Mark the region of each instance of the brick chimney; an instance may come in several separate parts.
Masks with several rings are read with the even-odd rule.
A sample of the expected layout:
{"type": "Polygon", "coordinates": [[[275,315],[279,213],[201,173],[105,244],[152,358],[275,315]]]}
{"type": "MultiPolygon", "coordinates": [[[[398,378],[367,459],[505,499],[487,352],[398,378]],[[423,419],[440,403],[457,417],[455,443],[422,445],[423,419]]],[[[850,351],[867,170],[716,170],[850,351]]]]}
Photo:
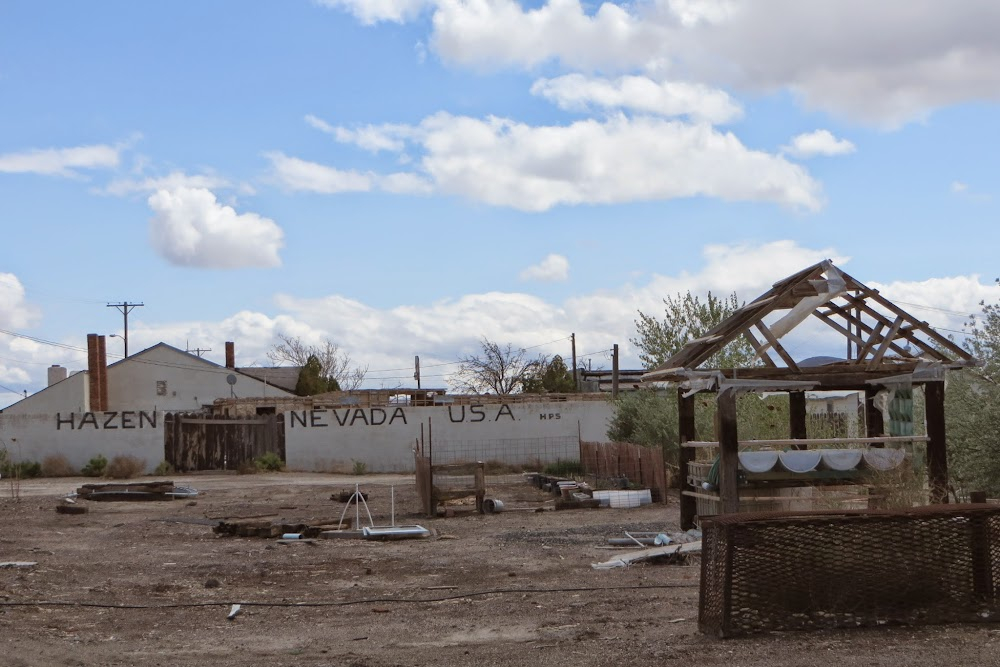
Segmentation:
{"type": "Polygon", "coordinates": [[[98,360],[100,371],[100,404],[99,411],[108,411],[108,391],[107,368],[106,343],[106,337],[103,335],[98,335],[98,360]]]}
{"type": "Polygon", "coordinates": [[[225,364],[227,368],[234,369],[236,368],[235,363],[235,346],[234,342],[225,342],[225,364]]]}
{"type": "Polygon", "coordinates": [[[100,407],[100,368],[98,346],[98,335],[95,333],[87,335],[87,345],[89,404],[90,411],[99,411],[100,407]]]}

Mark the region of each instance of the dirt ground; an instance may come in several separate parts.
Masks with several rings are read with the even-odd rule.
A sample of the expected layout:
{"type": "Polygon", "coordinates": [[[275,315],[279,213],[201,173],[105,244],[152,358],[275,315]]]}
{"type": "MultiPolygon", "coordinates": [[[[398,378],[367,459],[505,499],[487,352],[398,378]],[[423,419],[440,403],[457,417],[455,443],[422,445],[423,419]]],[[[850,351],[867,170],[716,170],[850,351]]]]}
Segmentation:
{"type": "Polygon", "coordinates": [[[88,514],[66,516],[53,511],[61,497],[89,479],[25,480],[17,502],[6,479],[0,483],[0,561],[35,561],[35,567],[0,568],[0,665],[7,667],[72,665],[259,666],[526,665],[726,665],[825,666],[1000,665],[1000,626],[986,625],[887,628],[809,633],[773,633],[749,639],[718,640],[698,633],[698,559],[685,565],[648,563],[612,570],[595,570],[590,565],[626,551],[607,548],[607,539],[631,531],[678,531],[676,505],[615,509],[532,512],[517,510],[548,498],[526,484],[501,487],[492,493],[505,502],[503,513],[432,519],[421,517],[411,477],[267,474],[173,476],[174,483],[199,489],[197,498],[164,502],[85,502],[88,514]],[[222,537],[212,533],[212,521],[250,517],[308,523],[336,522],[345,506],[329,496],[360,481],[377,524],[390,523],[390,484],[396,488],[396,523],[418,523],[433,531],[428,539],[387,542],[342,539],[282,544],[275,539],[222,537]],[[232,603],[242,603],[241,614],[227,621],[232,603]]]}

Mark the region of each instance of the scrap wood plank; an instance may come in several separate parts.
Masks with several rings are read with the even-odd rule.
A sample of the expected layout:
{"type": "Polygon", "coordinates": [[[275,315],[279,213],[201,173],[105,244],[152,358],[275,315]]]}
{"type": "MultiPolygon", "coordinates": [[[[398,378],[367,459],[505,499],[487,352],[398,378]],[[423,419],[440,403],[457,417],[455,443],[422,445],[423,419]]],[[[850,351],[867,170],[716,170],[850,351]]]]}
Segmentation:
{"type": "Polygon", "coordinates": [[[633,563],[669,555],[700,552],[702,548],[702,542],[699,541],[640,550],[619,556],[604,562],[591,564],[594,569],[607,569],[627,566],[633,563]]]}

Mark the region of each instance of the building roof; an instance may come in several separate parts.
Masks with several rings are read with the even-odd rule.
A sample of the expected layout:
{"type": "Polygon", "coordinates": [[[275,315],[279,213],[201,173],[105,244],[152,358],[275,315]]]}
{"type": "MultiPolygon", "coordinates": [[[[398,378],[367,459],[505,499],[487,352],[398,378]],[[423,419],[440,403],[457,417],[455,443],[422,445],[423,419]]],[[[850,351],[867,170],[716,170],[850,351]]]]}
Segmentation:
{"type": "Polygon", "coordinates": [[[302,366],[282,366],[280,367],[244,367],[235,369],[240,373],[251,376],[272,386],[294,393],[297,385],[302,366]]]}
{"type": "Polygon", "coordinates": [[[952,341],[838,268],[829,260],[824,260],[776,283],[757,299],[743,306],[700,338],[690,341],[669,359],[644,375],[643,381],[690,381],[695,374],[713,371],[723,377],[750,381],[793,382],[811,382],[824,388],[859,388],[871,381],[933,368],[937,371],[979,365],[970,354],[952,341]],[[848,359],[817,365],[796,362],[779,340],[810,317],[816,317],[841,335],[853,352],[848,359]],[[737,369],[707,369],[700,366],[740,335],[757,351],[761,366],[737,369]]]}

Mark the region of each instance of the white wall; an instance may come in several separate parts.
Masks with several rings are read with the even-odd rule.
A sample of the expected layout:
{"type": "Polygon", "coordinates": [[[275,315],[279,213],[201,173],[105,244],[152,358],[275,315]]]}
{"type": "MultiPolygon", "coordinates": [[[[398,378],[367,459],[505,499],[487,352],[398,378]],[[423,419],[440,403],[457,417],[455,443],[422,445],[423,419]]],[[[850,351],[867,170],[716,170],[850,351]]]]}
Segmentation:
{"type": "Polygon", "coordinates": [[[294,470],[339,471],[350,470],[354,461],[364,462],[369,472],[401,472],[413,470],[413,451],[423,425],[425,443],[432,432],[433,458],[437,463],[456,458],[523,463],[536,457],[546,462],[579,458],[578,440],[606,441],[607,424],[613,413],[610,403],[599,401],[461,405],[425,407],[389,406],[382,408],[362,408],[346,407],[333,410],[299,410],[284,413],[287,466],[294,470]]]}
{"type": "Polygon", "coordinates": [[[204,405],[210,405],[218,398],[228,398],[233,394],[239,397],[286,396],[290,394],[249,376],[238,373],[231,369],[213,364],[165,345],[156,346],[108,367],[108,406],[117,410],[153,410],[181,411],[198,410],[204,405]],[[165,382],[165,395],[158,394],[158,382],[165,382]],[[231,387],[226,380],[231,375],[237,376],[237,383],[231,387]]]}
{"type": "MultiPolygon", "coordinates": [[[[463,405],[426,407],[344,408],[333,410],[303,410],[284,412],[287,467],[307,471],[349,471],[355,460],[364,462],[369,472],[412,472],[413,450],[423,425],[425,442],[432,440],[435,461],[443,463],[448,457],[524,464],[537,456],[543,462],[579,459],[578,440],[605,441],[608,420],[612,417],[611,404],[600,401],[463,405]]],[[[77,469],[99,454],[109,458],[125,453],[147,461],[147,473],[164,459],[164,411],[121,411],[102,412],[62,412],[35,414],[0,414],[0,447],[6,446],[19,460],[40,461],[51,454],[64,454],[77,469]]]]}
{"type": "Polygon", "coordinates": [[[58,411],[73,412],[71,411],[83,412],[89,408],[89,377],[87,372],[78,372],[59,382],[2,410],[3,415],[53,413],[58,411]]]}
{"type": "Polygon", "coordinates": [[[63,454],[74,468],[82,468],[93,456],[102,455],[110,459],[117,455],[132,455],[147,462],[147,472],[151,472],[164,458],[163,426],[164,414],[160,412],[145,412],[122,411],[101,413],[0,414],[0,447],[5,447],[15,460],[40,462],[48,455],[63,454]]]}

